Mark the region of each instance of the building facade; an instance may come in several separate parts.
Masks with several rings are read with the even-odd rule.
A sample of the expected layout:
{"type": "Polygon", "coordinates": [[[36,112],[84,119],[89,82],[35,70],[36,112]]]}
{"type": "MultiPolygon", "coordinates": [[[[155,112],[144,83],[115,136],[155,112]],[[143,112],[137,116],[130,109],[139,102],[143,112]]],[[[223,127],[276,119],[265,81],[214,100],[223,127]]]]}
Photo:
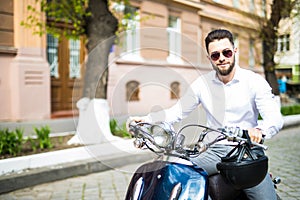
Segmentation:
{"type": "MultiPolygon", "coordinates": [[[[236,46],[239,51],[235,61],[242,67],[250,69],[259,73],[263,73],[262,62],[261,42],[258,37],[259,23],[258,19],[268,14],[270,9],[269,1],[256,0],[252,1],[241,0],[237,1],[199,0],[143,0],[132,0],[130,8],[123,5],[113,5],[120,12],[133,12],[138,13],[137,18],[142,20],[132,20],[127,31],[119,34],[119,42],[114,45],[109,58],[109,71],[108,100],[112,116],[118,116],[149,113],[148,112],[171,106],[182,95],[189,84],[202,73],[206,73],[212,69],[206,55],[204,39],[209,31],[219,28],[226,28],[233,32],[236,46]]],[[[75,103],[80,98],[84,69],[84,42],[64,39],[57,40],[50,35],[34,36],[31,30],[19,25],[28,15],[27,6],[36,2],[32,0],[1,0],[0,14],[6,23],[0,23],[0,93],[1,97],[0,114],[0,121],[8,120],[13,121],[20,120],[43,119],[60,116],[72,116],[76,110],[75,103]]],[[[40,16],[43,20],[45,16],[40,16]]]]}
{"type": "Polygon", "coordinates": [[[277,51],[274,59],[276,64],[277,64],[276,69],[277,74],[281,84],[285,84],[281,92],[289,95],[293,97],[300,98],[300,38],[300,15],[296,13],[297,11],[295,10],[292,18],[285,18],[280,21],[278,32],[279,34],[277,42],[277,51]]]}
{"type": "MultiPolygon", "coordinates": [[[[0,2],[0,14],[1,18],[0,29],[0,94],[1,98],[0,113],[0,120],[15,120],[39,119],[50,118],[50,81],[49,66],[46,55],[46,38],[33,35],[32,30],[20,26],[21,22],[29,13],[26,8],[30,4],[34,4],[35,0],[27,0],[21,1],[15,0],[4,0],[0,2]]],[[[43,16],[38,16],[43,20],[43,16]]]]}

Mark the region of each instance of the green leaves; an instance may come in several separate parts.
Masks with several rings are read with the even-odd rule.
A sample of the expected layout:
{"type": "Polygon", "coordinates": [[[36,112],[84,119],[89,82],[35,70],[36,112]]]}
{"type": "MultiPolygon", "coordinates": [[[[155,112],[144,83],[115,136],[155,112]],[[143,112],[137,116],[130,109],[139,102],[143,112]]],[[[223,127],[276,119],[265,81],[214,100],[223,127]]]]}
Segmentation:
{"type": "Polygon", "coordinates": [[[37,136],[37,141],[36,139],[37,147],[39,147],[41,149],[52,148],[53,146],[51,142],[49,134],[50,134],[50,128],[48,126],[44,126],[39,129],[38,128],[34,128],[35,132],[37,136]]]}
{"type": "Polygon", "coordinates": [[[16,131],[11,131],[8,129],[3,129],[5,130],[0,130],[0,155],[9,154],[14,156],[21,152],[23,142],[23,130],[19,129],[14,130],[16,131]]]}
{"type": "Polygon", "coordinates": [[[281,107],[281,111],[282,115],[286,116],[287,115],[293,115],[300,114],[300,104],[296,104],[294,105],[281,107]]]}
{"type": "Polygon", "coordinates": [[[87,17],[91,15],[87,10],[88,0],[64,0],[56,1],[36,0],[36,5],[27,5],[27,10],[30,14],[25,20],[21,22],[21,26],[32,29],[34,34],[40,35],[40,36],[46,33],[49,33],[57,37],[63,35],[68,38],[72,38],[76,39],[81,35],[85,34],[85,22],[87,17]],[[44,19],[43,15],[47,15],[47,20],[44,19]]]}
{"type": "Polygon", "coordinates": [[[110,120],[110,129],[113,135],[126,138],[131,138],[131,134],[129,133],[128,132],[126,128],[126,124],[124,122],[123,125],[120,127],[115,119],[111,119],[113,120],[110,120]]]}
{"type": "Polygon", "coordinates": [[[0,155],[6,155],[17,156],[23,149],[27,149],[23,146],[26,145],[26,142],[30,144],[30,148],[34,151],[38,149],[49,149],[53,147],[50,136],[50,129],[47,125],[43,127],[39,128],[34,128],[35,134],[36,134],[36,138],[30,138],[32,137],[26,138],[28,139],[23,138],[23,130],[18,128],[13,131],[6,129],[0,130],[0,155]]]}
{"type": "MultiPolygon", "coordinates": [[[[88,9],[89,0],[54,0],[50,1],[44,0],[35,0],[35,4],[27,6],[27,11],[29,12],[29,16],[25,20],[20,23],[24,27],[32,29],[33,34],[41,36],[47,33],[54,35],[55,37],[64,36],[68,38],[77,39],[81,36],[86,34],[86,27],[88,22],[88,18],[93,15],[88,9]]],[[[136,29],[135,22],[141,21],[139,14],[136,8],[130,6],[129,0],[111,0],[107,2],[107,6],[114,14],[118,18],[119,22],[119,28],[118,32],[130,29],[136,29]],[[116,9],[118,8],[123,6],[122,10],[116,9]],[[113,5],[120,5],[118,6],[111,6],[113,5]]]]}

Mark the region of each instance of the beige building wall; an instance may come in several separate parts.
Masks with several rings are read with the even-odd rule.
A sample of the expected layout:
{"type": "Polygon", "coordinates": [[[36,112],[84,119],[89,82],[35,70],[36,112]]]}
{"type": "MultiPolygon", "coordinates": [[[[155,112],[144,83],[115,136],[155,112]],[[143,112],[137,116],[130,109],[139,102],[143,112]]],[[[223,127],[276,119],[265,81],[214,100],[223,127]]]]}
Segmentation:
{"type": "MultiPolygon", "coordinates": [[[[26,7],[30,4],[35,5],[39,8],[39,7],[34,0],[26,0],[22,1],[16,0],[6,0],[1,3],[3,3],[12,9],[12,13],[8,13],[8,15],[12,20],[12,25],[11,33],[13,37],[13,42],[6,44],[2,42],[1,45],[2,52],[0,53],[1,71],[0,93],[1,97],[0,113],[0,120],[14,120],[46,119],[50,117],[50,82],[49,67],[45,55],[45,36],[41,37],[33,34],[31,29],[26,29],[20,25],[21,21],[25,19],[29,14],[26,7]]],[[[1,38],[4,37],[2,33],[1,38]]]]}
{"type": "Polygon", "coordinates": [[[211,30],[219,28],[226,28],[233,32],[238,41],[237,44],[239,55],[237,61],[241,67],[250,69],[257,72],[262,73],[261,58],[261,43],[258,35],[259,25],[257,19],[252,13],[262,14],[260,2],[258,0],[255,8],[250,14],[250,6],[248,1],[239,1],[240,5],[236,8],[232,1],[223,1],[221,2],[204,0],[200,1],[188,1],[180,0],[176,1],[144,1],[135,4],[139,9],[142,17],[147,17],[149,18],[141,23],[141,53],[138,61],[122,59],[122,55],[112,55],[112,58],[120,57],[117,61],[110,66],[110,75],[108,99],[110,103],[112,116],[126,115],[145,114],[151,111],[169,107],[177,101],[170,98],[170,84],[175,81],[180,82],[180,95],[182,95],[190,83],[202,73],[206,73],[212,69],[206,55],[204,40],[206,36],[211,30]],[[168,36],[166,30],[168,26],[168,19],[169,15],[173,15],[178,16],[181,20],[181,45],[182,43],[181,60],[184,62],[172,63],[168,62],[168,36]],[[136,81],[140,83],[138,101],[126,101],[126,84],[130,81],[136,81]],[[250,40],[254,41],[254,50],[255,66],[249,66],[250,48],[250,40]]]}
{"type": "Polygon", "coordinates": [[[171,99],[171,89],[170,87],[173,82],[180,82],[180,95],[183,95],[190,83],[198,77],[200,73],[204,73],[210,71],[210,66],[207,60],[200,62],[198,56],[204,53],[199,42],[201,40],[200,19],[198,12],[201,8],[200,4],[196,3],[191,5],[184,4],[179,1],[144,1],[139,4],[135,4],[139,9],[142,17],[148,18],[141,22],[140,29],[140,59],[132,60],[125,59],[119,51],[115,54],[110,55],[112,60],[116,59],[116,62],[109,62],[113,64],[109,66],[110,74],[108,94],[108,100],[110,103],[112,117],[116,116],[131,115],[142,115],[152,111],[159,110],[163,108],[167,108],[176,103],[177,99],[171,99]],[[181,55],[180,62],[168,61],[169,51],[169,45],[167,28],[169,15],[178,16],[181,21],[181,28],[180,32],[181,40],[181,55]],[[126,84],[130,81],[136,81],[140,84],[139,91],[139,101],[127,101],[126,96],[126,84]],[[200,66],[199,63],[206,64],[200,66]]]}
{"type": "Polygon", "coordinates": [[[202,2],[205,2],[205,9],[199,12],[199,14],[201,17],[201,25],[203,36],[202,41],[204,47],[204,39],[208,32],[214,29],[220,28],[224,28],[228,29],[238,38],[238,42],[236,45],[238,49],[238,63],[241,67],[248,68],[258,72],[262,72],[262,54],[261,41],[259,37],[259,33],[260,25],[257,15],[262,16],[261,4],[258,1],[255,5],[255,11],[251,12],[249,4],[249,1],[240,1],[238,8],[233,5],[233,1],[222,1],[222,5],[215,2],[206,0],[202,0],[202,2]],[[255,67],[249,67],[250,47],[250,39],[254,40],[254,47],[255,67]]]}
{"type": "Polygon", "coordinates": [[[14,12],[13,7],[13,0],[7,0],[3,1],[0,1],[0,12],[1,10],[0,17],[1,20],[0,25],[0,95],[1,99],[0,110],[0,119],[11,119],[11,93],[12,89],[10,84],[10,80],[9,78],[11,73],[9,67],[12,60],[16,54],[16,50],[13,45],[14,44],[13,29],[13,16],[14,12]]]}

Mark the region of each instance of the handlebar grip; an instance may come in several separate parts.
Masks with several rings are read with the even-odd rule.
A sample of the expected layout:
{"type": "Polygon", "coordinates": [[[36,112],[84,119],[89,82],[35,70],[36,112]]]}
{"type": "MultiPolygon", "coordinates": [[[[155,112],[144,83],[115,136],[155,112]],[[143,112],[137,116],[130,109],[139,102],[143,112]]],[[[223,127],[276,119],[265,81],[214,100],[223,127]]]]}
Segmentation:
{"type": "Polygon", "coordinates": [[[252,142],[252,144],[262,148],[265,150],[269,149],[268,148],[268,147],[262,144],[256,143],[257,142],[252,142]]]}

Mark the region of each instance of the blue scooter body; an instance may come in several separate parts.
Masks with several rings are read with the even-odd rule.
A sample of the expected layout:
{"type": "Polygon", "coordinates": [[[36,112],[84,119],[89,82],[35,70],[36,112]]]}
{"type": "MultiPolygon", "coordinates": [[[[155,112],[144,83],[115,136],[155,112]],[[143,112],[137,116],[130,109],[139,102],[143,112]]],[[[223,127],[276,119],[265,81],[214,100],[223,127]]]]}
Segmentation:
{"type": "Polygon", "coordinates": [[[181,200],[185,199],[196,200],[200,199],[205,200],[208,198],[208,176],[206,172],[201,168],[197,166],[193,165],[189,165],[178,163],[166,161],[157,160],[150,163],[145,164],[138,168],[131,180],[131,182],[128,188],[126,196],[126,200],[154,200],[177,199],[181,200]]]}

